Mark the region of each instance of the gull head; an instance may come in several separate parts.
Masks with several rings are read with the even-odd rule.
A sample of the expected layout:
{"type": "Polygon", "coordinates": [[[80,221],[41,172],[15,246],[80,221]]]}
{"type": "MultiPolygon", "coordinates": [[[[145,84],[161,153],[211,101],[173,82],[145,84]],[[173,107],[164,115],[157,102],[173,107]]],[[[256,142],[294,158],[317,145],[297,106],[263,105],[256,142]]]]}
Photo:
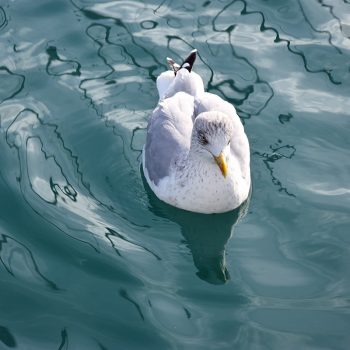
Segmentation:
{"type": "Polygon", "coordinates": [[[216,163],[220,169],[223,176],[226,177],[228,172],[227,159],[229,155],[231,139],[233,135],[233,123],[231,118],[224,113],[216,111],[212,111],[208,112],[204,112],[198,115],[194,122],[191,141],[191,152],[210,162],[216,163]]]}

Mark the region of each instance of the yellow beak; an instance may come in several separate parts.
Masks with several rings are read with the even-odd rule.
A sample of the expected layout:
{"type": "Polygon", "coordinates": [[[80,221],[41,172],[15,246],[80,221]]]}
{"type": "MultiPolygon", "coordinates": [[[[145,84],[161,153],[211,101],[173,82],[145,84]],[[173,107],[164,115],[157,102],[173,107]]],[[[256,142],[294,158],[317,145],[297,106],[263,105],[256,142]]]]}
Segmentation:
{"type": "Polygon", "coordinates": [[[226,178],[228,170],[227,162],[226,161],[224,156],[222,152],[218,155],[220,156],[214,156],[214,158],[221,171],[223,176],[226,178]]]}

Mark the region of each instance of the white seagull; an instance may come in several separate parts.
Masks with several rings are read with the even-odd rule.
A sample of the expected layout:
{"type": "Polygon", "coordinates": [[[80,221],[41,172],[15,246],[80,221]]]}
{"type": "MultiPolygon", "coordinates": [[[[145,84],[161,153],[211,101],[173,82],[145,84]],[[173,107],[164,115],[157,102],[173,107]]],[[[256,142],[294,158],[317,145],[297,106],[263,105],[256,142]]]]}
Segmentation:
{"type": "Polygon", "coordinates": [[[193,50],[183,63],[179,65],[169,58],[167,60],[172,69],[161,74],[157,79],[157,87],[159,95],[159,101],[148,123],[146,142],[143,149],[143,172],[150,187],[159,199],[171,205],[189,211],[201,213],[220,213],[232,210],[241,205],[248,197],[251,185],[250,170],[250,154],[249,143],[242,124],[233,106],[218,96],[204,91],[203,81],[199,75],[192,71],[192,67],[195,60],[197,51],[193,50]]]}

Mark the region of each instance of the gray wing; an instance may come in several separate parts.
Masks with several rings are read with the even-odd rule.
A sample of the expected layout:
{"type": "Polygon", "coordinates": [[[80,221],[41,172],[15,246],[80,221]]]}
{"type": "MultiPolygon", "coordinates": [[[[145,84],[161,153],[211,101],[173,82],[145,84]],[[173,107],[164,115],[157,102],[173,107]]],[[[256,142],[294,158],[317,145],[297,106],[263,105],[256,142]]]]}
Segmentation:
{"type": "Polygon", "coordinates": [[[180,92],[175,95],[160,102],[157,107],[153,112],[148,125],[145,149],[144,162],[144,166],[147,171],[149,179],[157,185],[160,179],[170,175],[170,170],[172,165],[181,154],[189,150],[193,125],[192,118],[194,110],[194,98],[185,92],[180,92]]]}

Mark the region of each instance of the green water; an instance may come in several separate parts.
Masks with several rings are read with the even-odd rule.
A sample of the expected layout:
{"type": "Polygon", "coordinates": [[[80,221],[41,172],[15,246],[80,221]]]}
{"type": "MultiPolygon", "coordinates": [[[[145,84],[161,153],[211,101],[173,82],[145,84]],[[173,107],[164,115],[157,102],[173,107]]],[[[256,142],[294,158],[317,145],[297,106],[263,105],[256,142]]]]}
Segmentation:
{"type": "Polygon", "coordinates": [[[350,4],[348,0],[161,1],[29,0],[2,0],[0,10],[0,349],[16,348],[29,350],[122,349],[350,349],[350,186],[350,118],[350,4]],[[203,77],[207,89],[233,103],[242,119],[251,145],[252,192],[249,203],[235,212],[222,215],[198,215],[174,209],[160,202],[145,185],[140,168],[140,158],[148,117],[157,102],[155,79],[166,67],[165,56],[178,60],[193,48],[200,53],[194,69],[203,77]]]}

